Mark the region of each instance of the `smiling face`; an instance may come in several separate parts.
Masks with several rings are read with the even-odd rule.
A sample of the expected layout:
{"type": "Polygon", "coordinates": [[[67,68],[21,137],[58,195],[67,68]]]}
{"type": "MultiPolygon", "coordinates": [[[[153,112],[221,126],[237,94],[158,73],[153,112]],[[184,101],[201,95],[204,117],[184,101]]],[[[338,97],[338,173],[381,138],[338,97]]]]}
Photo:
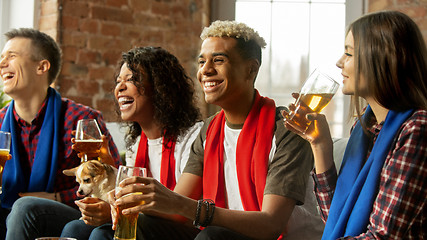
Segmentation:
{"type": "MultiPolygon", "coordinates": [[[[116,80],[115,96],[118,103],[121,114],[121,118],[125,121],[132,121],[140,123],[144,121],[151,121],[153,117],[154,113],[154,107],[152,103],[150,98],[145,94],[146,90],[138,88],[134,83],[132,79],[133,74],[131,70],[128,68],[126,63],[124,63],[121,68],[120,73],[116,80]]],[[[147,84],[147,81],[143,81],[143,85],[147,84]]],[[[147,76],[143,73],[143,78],[147,76]]]]}
{"type": "Polygon", "coordinates": [[[41,84],[47,88],[48,83],[43,84],[35,79],[40,75],[40,62],[33,60],[31,52],[32,46],[30,39],[17,37],[9,40],[6,44],[2,52],[1,57],[0,68],[4,86],[3,91],[14,99],[17,95],[24,96],[27,94],[31,95],[32,91],[36,89],[42,89],[41,84]]]}
{"type": "Polygon", "coordinates": [[[236,39],[224,37],[209,37],[203,41],[198,61],[199,68],[197,73],[197,77],[205,94],[205,102],[217,105],[223,108],[230,105],[234,105],[238,104],[240,98],[248,92],[253,93],[253,85],[254,77],[250,72],[250,60],[243,59],[236,49],[236,39]]]}
{"type": "Polygon", "coordinates": [[[342,70],[343,81],[343,85],[342,92],[347,95],[354,95],[356,90],[356,84],[358,84],[357,88],[359,96],[366,97],[367,93],[368,93],[367,89],[367,85],[365,79],[360,72],[360,78],[359,83],[356,83],[356,71],[359,71],[355,67],[355,59],[354,55],[355,51],[353,34],[350,30],[346,36],[345,43],[345,51],[341,58],[338,61],[336,65],[342,70]]]}

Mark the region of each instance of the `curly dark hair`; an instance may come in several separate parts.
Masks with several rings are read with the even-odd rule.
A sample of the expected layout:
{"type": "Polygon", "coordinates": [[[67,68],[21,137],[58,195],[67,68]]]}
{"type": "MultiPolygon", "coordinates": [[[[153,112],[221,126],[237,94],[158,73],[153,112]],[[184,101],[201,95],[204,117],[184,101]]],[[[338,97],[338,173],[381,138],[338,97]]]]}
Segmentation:
{"type": "MultiPolygon", "coordinates": [[[[199,109],[196,105],[194,83],[192,79],[188,76],[176,57],[167,51],[159,47],[135,47],[127,52],[123,53],[118,65],[119,70],[123,64],[127,64],[128,68],[132,71],[132,78],[133,84],[138,87],[140,93],[149,92],[148,97],[151,97],[154,105],[155,112],[153,118],[160,124],[162,135],[165,139],[164,144],[174,140],[192,126],[202,117],[199,109]],[[142,81],[149,81],[148,87],[153,89],[145,89],[142,85],[142,81]],[[146,74],[147,78],[143,78],[143,71],[146,74]]],[[[135,122],[125,123],[129,128],[129,130],[125,137],[126,148],[129,149],[136,142],[136,138],[140,135],[142,130],[139,124],[135,122]]]]}

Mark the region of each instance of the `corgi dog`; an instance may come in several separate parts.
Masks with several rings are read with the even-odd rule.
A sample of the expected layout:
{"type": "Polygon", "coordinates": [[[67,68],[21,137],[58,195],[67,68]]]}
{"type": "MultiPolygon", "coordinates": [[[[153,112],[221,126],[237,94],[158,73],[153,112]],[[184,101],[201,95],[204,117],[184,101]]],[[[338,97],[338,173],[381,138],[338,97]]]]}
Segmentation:
{"type": "Polygon", "coordinates": [[[73,168],[64,170],[63,173],[68,176],[75,176],[77,181],[80,185],[77,191],[77,196],[82,198],[89,196],[98,198],[104,201],[108,200],[107,194],[110,190],[114,189],[118,169],[108,164],[103,163],[97,160],[91,160],[86,162],[81,163],[78,167],[73,168]]]}

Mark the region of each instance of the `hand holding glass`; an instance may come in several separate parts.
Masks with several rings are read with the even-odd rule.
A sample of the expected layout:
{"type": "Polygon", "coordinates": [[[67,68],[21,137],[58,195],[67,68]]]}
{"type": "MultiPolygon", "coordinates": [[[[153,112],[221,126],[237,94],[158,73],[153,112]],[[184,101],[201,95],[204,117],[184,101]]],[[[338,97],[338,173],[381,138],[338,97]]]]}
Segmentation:
{"type": "Polygon", "coordinates": [[[306,114],[313,112],[319,113],[325,108],[339,88],[339,83],[337,82],[325,73],[317,69],[308,77],[308,78],[300,90],[299,95],[295,103],[295,110],[285,115],[286,120],[296,129],[304,133],[312,122],[306,118],[306,114]]]}
{"type": "MultiPolygon", "coordinates": [[[[124,215],[122,214],[122,210],[128,206],[116,207],[118,221],[114,236],[114,240],[136,240],[136,225],[138,217],[138,213],[134,214],[124,215]]],[[[135,176],[146,177],[147,173],[145,168],[124,166],[120,166],[118,172],[115,191],[118,192],[120,189],[119,185],[121,181],[127,178],[133,177],[135,176]]],[[[142,194],[140,193],[131,193],[134,194],[142,194]]]]}
{"type": "Polygon", "coordinates": [[[2,173],[4,165],[7,160],[9,160],[10,147],[11,139],[11,134],[8,132],[6,132],[0,131],[0,173],[2,173]]]}
{"type": "Polygon", "coordinates": [[[6,162],[6,161],[10,159],[10,152],[11,134],[8,132],[6,132],[0,131],[0,195],[2,192],[2,182],[1,184],[2,178],[2,174],[4,166],[6,162]]]}
{"type": "Polygon", "coordinates": [[[80,119],[77,124],[75,140],[76,144],[82,145],[79,148],[83,154],[81,161],[84,162],[89,160],[86,153],[91,153],[99,151],[102,143],[101,132],[97,123],[95,119],[80,119]]]}

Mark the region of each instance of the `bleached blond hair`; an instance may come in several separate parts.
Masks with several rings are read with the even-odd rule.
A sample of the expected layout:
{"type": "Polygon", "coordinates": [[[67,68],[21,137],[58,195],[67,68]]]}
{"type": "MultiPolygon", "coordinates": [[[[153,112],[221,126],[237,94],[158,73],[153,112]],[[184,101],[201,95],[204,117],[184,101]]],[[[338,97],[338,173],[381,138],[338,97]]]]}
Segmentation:
{"type": "Polygon", "coordinates": [[[209,37],[229,37],[238,39],[242,39],[246,42],[253,40],[261,48],[265,48],[266,44],[265,40],[259,35],[256,31],[245,24],[234,21],[230,21],[226,20],[224,21],[218,20],[214,22],[208,27],[205,27],[202,32],[200,36],[201,39],[204,40],[209,37]]]}
{"type": "Polygon", "coordinates": [[[261,65],[262,59],[262,49],[267,45],[265,41],[256,31],[245,24],[234,21],[222,21],[218,20],[214,22],[208,27],[205,27],[200,36],[203,41],[210,37],[228,37],[233,38],[237,40],[236,48],[240,54],[244,59],[257,59],[261,65]]]}

